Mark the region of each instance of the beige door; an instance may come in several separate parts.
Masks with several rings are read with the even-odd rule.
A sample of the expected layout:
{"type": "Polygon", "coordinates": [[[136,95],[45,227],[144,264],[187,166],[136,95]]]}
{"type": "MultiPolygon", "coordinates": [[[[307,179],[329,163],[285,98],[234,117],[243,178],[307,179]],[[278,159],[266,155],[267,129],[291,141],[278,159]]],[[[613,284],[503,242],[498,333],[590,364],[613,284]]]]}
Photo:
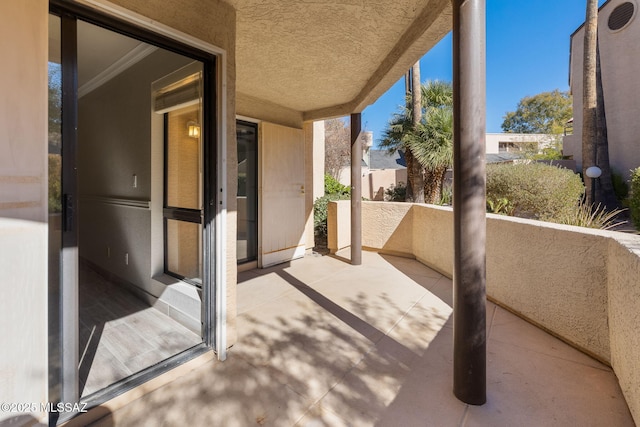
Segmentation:
{"type": "Polygon", "coordinates": [[[260,127],[260,173],[261,179],[259,204],[261,207],[259,264],[264,267],[280,263],[304,256],[305,248],[305,214],[304,209],[305,195],[304,138],[302,130],[263,122],[260,127]]]}

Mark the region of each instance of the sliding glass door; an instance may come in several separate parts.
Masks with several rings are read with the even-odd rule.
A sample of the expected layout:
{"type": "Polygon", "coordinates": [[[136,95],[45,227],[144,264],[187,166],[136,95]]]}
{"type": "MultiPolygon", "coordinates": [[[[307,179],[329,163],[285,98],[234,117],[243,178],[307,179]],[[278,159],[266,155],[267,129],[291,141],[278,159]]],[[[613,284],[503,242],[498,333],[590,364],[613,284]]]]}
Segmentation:
{"type": "Polygon", "coordinates": [[[50,401],[99,403],[145,381],[171,365],[163,362],[170,358],[177,363],[213,346],[214,244],[214,223],[216,215],[215,144],[215,57],[66,2],[52,2],[50,19],[49,82],[49,249],[50,401]]]}

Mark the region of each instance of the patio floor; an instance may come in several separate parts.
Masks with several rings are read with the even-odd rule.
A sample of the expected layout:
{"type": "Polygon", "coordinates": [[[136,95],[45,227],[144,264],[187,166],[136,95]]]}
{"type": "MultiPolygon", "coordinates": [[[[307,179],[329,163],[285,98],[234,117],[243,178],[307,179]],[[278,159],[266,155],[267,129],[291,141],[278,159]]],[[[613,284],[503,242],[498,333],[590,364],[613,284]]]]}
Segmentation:
{"type": "Polygon", "coordinates": [[[116,411],[94,424],[98,426],[294,426],[568,426],[635,426],[612,370],[492,303],[487,302],[487,403],[482,406],[465,405],[452,394],[452,281],[413,260],[364,252],[362,266],[354,267],[333,256],[312,256],[277,267],[240,273],[238,288],[238,343],[230,350],[227,361],[206,364],[116,411]]]}

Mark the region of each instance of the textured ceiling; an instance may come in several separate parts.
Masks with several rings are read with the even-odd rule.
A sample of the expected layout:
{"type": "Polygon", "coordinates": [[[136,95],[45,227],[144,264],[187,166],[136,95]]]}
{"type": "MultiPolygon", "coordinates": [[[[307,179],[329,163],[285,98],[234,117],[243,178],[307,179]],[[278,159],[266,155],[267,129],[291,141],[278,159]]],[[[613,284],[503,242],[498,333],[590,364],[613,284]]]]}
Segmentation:
{"type": "Polygon", "coordinates": [[[237,92],[305,113],[305,119],[321,118],[360,111],[371,103],[401,77],[408,68],[451,29],[451,0],[228,0],[237,10],[237,38],[236,42],[237,92]]]}

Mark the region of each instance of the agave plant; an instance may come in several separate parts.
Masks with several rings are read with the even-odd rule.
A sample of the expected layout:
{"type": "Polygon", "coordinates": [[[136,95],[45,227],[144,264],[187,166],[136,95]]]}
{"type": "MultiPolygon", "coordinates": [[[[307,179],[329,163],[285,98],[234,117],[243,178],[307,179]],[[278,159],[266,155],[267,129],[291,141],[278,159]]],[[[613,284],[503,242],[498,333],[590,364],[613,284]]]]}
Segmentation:
{"type": "Polygon", "coordinates": [[[607,211],[605,206],[599,204],[596,206],[585,203],[580,203],[572,215],[564,216],[557,221],[562,224],[607,230],[609,230],[627,222],[628,221],[618,221],[617,216],[627,209],[616,209],[609,211],[607,211]]]}

